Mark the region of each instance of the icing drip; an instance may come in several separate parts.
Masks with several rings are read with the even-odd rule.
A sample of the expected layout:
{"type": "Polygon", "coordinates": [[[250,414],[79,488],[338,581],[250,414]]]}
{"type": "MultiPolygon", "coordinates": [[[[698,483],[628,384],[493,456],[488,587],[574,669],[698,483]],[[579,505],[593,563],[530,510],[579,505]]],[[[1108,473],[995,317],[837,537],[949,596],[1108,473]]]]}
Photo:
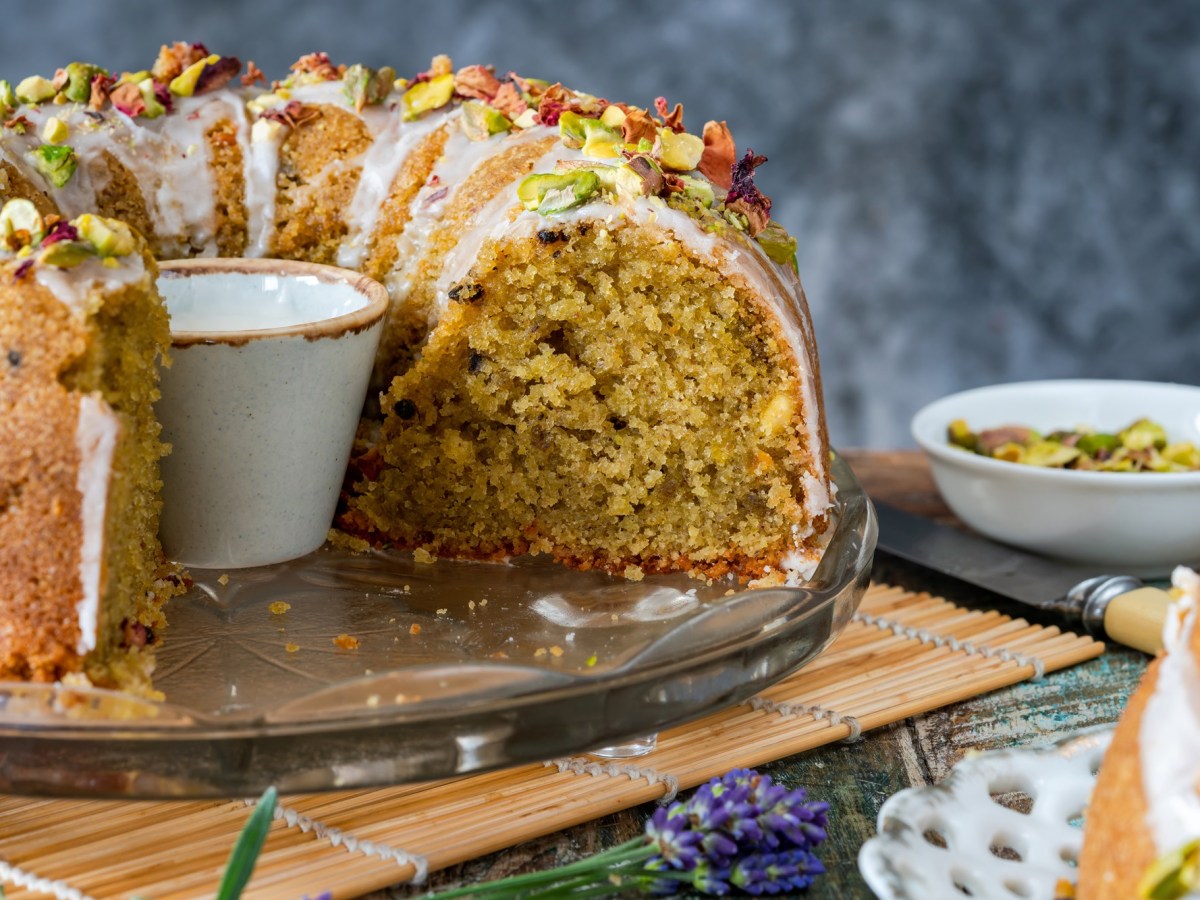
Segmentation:
{"type": "Polygon", "coordinates": [[[1146,818],[1159,854],[1172,851],[1186,840],[1200,835],[1200,674],[1190,646],[1200,600],[1200,575],[1180,566],[1172,575],[1173,584],[1184,591],[1184,597],[1172,606],[1164,627],[1164,646],[1167,652],[1160,665],[1153,693],[1146,704],[1139,732],[1143,788],[1147,805],[1146,818]]]}
{"type": "Polygon", "coordinates": [[[269,255],[275,222],[275,209],[280,148],[287,133],[286,129],[261,129],[256,133],[251,122],[255,117],[248,112],[248,120],[245,126],[239,129],[239,139],[242,145],[244,168],[244,199],[247,223],[247,245],[244,253],[245,257],[260,258],[269,255]]]}
{"type": "Polygon", "coordinates": [[[372,133],[373,143],[360,159],[362,169],[354,197],[346,213],[348,234],[338,252],[338,265],[348,268],[357,268],[361,266],[384,204],[389,196],[392,185],[404,162],[420,142],[448,120],[445,112],[433,113],[413,122],[404,123],[399,114],[387,108],[368,107],[364,112],[364,120],[372,133]]]}
{"type": "Polygon", "coordinates": [[[116,443],[120,430],[120,423],[112,409],[97,394],[80,397],[76,441],[80,459],[77,478],[77,488],[81,497],[81,525],[82,537],[79,574],[82,595],[76,606],[80,633],[76,651],[82,655],[96,648],[100,598],[104,585],[104,549],[109,485],[116,443]]]}
{"type": "Polygon", "coordinates": [[[119,258],[118,265],[111,267],[105,265],[98,259],[90,259],[72,268],[63,268],[35,263],[32,273],[38,283],[53,293],[57,299],[79,314],[87,314],[93,311],[91,304],[99,305],[105,292],[114,291],[142,279],[146,272],[144,260],[139,253],[119,258]]]}

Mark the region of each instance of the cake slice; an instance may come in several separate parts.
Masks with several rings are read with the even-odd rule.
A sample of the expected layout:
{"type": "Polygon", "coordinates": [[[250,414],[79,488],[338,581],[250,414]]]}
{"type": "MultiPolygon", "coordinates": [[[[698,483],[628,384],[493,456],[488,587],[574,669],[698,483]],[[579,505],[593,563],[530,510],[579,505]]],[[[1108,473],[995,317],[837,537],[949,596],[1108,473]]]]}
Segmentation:
{"type": "Polygon", "coordinates": [[[157,267],[140,235],[118,221],[86,214],[71,221],[41,216],[31,201],[9,200],[0,212],[0,678],[38,681],[75,680],[149,694],[154,648],[165,624],[160,605],[181,586],[179,574],[163,560],[157,536],[160,501],[159,460],[165,453],[152,407],[158,396],[158,366],[169,348],[169,319],[155,287],[157,267]]]}
{"type": "Polygon", "coordinates": [[[1086,816],[1078,895],[1081,900],[1174,900],[1185,897],[1200,897],[1200,628],[1195,627],[1200,602],[1200,575],[1180,566],[1173,575],[1174,592],[1180,597],[1170,610],[1164,630],[1165,654],[1152,662],[1121,717],[1104,760],[1086,816]]]}

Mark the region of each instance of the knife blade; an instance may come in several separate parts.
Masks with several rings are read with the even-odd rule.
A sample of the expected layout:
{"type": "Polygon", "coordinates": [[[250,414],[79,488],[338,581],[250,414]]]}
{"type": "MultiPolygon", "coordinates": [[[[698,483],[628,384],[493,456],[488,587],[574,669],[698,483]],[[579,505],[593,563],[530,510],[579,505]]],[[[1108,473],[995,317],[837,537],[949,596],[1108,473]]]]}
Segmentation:
{"type": "Polygon", "coordinates": [[[1037,556],[907,512],[874,500],[879,526],[878,549],[908,561],[1039,609],[1060,614],[1092,633],[1155,655],[1162,648],[1162,627],[1172,597],[1164,590],[1146,585],[1134,576],[1103,574],[1093,569],[1037,556]]]}

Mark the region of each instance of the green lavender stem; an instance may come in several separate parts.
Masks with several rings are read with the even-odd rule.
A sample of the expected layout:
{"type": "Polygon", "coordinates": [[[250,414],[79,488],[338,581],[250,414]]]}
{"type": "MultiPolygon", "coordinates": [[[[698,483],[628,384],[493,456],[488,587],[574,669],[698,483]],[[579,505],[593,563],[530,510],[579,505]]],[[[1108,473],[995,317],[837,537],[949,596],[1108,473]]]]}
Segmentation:
{"type": "Polygon", "coordinates": [[[644,837],[638,837],[608,850],[565,866],[544,871],[514,876],[479,886],[465,887],[426,896],[430,900],[449,900],[466,897],[494,900],[519,897],[593,897],[615,892],[623,888],[607,881],[609,874],[641,873],[641,864],[657,851],[644,837]],[[594,893],[593,890],[601,888],[604,893],[594,893]]]}

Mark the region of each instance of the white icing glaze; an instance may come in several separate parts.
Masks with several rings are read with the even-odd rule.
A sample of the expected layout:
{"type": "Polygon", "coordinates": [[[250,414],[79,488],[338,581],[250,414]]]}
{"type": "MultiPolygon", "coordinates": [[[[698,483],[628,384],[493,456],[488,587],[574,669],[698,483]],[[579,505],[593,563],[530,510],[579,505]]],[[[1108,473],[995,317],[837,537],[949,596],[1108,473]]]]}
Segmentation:
{"type": "Polygon", "coordinates": [[[244,197],[247,225],[247,245],[244,253],[246,257],[260,258],[269,255],[274,230],[275,208],[280,148],[287,134],[286,126],[254,132],[252,121],[254,117],[248,113],[248,121],[239,131],[244,163],[244,197]]]}
{"type": "Polygon", "coordinates": [[[76,606],[80,633],[76,651],[82,655],[96,648],[100,597],[104,588],[104,554],[108,493],[115,448],[120,431],[120,423],[112,409],[95,393],[80,397],[76,441],[80,459],[76,484],[81,498],[81,522],[82,540],[80,550],[79,575],[82,595],[76,606]]]}
{"type": "Polygon", "coordinates": [[[1180,566],[1173,574],[1172,583],[1184,591],[1184,597],[1173,605],[1164,625],[1164,646],[1166,654],[1160,665],[1153,692],[1145,707],[1139,733],[1143,788],[1147,806],[1146,819],[1159,854],[1167,853],[1192,838],[1200,837],[1200,700],[1200,672],[1189,647],[1200,601],[1200,575],[1180,566]]]}
{"type": "Polygon", "coordinates": [[[145,275],[145,264],[140,252],[116,259],[116,266],[106,266],[98,259],[89,259],[79,265],[69,268],[62,268],[38,263],[33,266],[31,273],[38,283],[49,290],[63,303],[81,315],[94,311],[88,304],[99,304],[104,292],[116,290],[142,279],[145,275]]]}
{"type": "Polygon", "coordinates": [[[447,121],[448,113],[438,111],[406,124],[399,113],[380,107],[368,107],[364,112],[364,119],[372,133],[373,143],[360,159],[362,170],[353,199],[346,213],[348,234],[338,252],[338,265],[348,268],[357,268],[362,265],[370,239],[374,234],[378,218],[389,195],[394,180],[404,162],[419,143],[447,121]]]}

